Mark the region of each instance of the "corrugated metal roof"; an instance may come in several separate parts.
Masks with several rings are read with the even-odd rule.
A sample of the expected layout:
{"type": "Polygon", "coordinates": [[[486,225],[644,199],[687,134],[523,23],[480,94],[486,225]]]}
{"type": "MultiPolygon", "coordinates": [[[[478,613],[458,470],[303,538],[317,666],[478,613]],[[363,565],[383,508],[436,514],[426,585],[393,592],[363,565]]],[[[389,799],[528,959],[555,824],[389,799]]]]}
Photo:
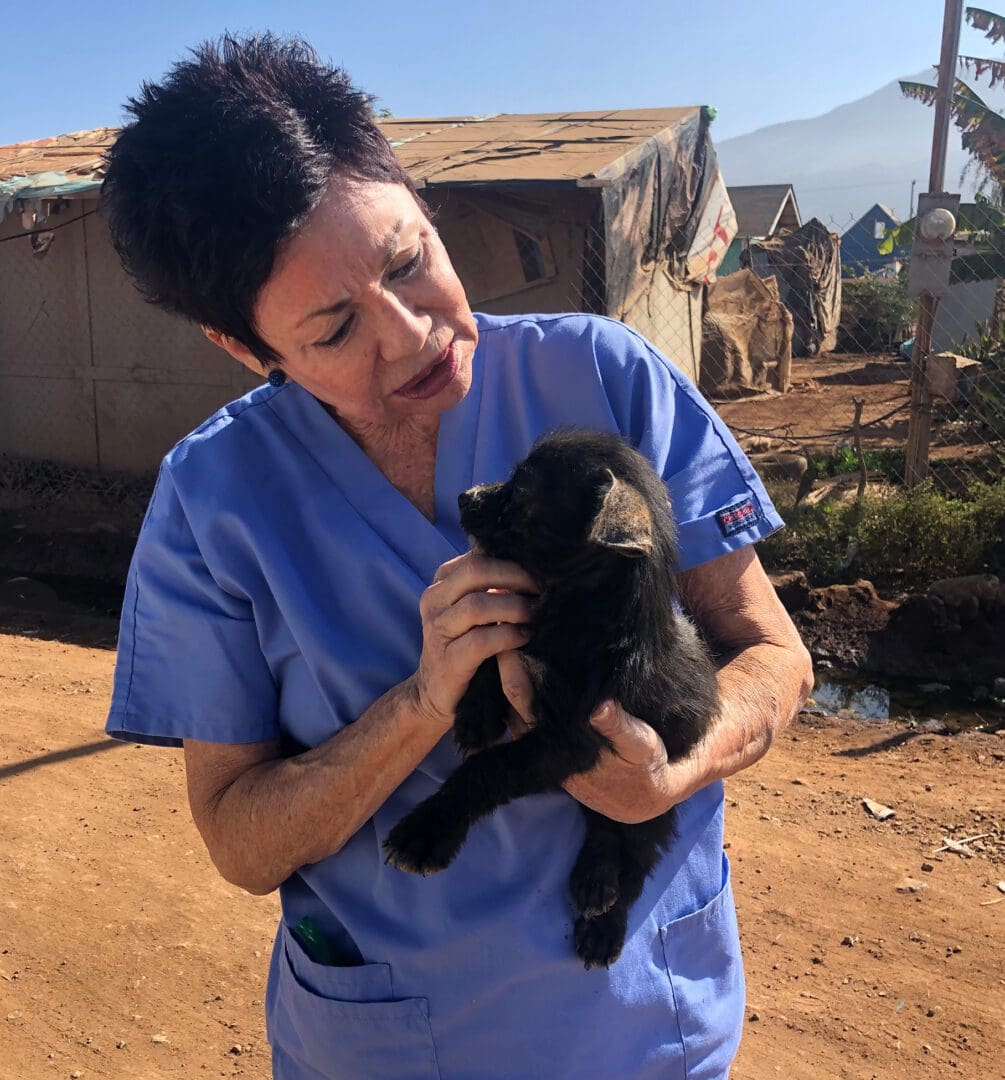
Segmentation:
{"type": "Polygon", "coordinates": [[[792,186],[786,184],[774,185],[728,186],[729,197],[736,214],[738,225],[737,235],[743,237],[765,238],[771,236],[781,215],[787,200],[791,198],[798,217],[798,211],[792,186]]]}
{"type": "MultiPolygon", "coordinates": [[[[492,117],[390,118],[379,122],[402,163],[417,184],[601,181],[618,173],[617,162],[652,137],[695,115],[700,107],[538,114],[500,114],[492,117]]],[[[0,147],[0,180],[46,172],[100,180],[102,154],[116,138],[117,128],[105,127],[0,147]]]]}

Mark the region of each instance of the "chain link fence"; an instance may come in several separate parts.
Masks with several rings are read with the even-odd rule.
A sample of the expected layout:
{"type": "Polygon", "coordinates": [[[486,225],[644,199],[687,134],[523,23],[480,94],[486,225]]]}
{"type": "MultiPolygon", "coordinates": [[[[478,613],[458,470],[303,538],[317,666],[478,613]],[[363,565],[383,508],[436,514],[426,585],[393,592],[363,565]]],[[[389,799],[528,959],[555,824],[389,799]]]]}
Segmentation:
{"type": "MultiPolygon", "coordinates": [[[[580,310],[618,317],[641,332],[698,383],[763,475],[789,527],[787,539],[767,542],[764,555],[775,567],[807,567],[819,579],[841,580],[862,574],[906,585],[915,576],[994,569],[988,546],[1005,525],[985,503],[1001,496],[1005,454],[1005,297],[989,256],[986,279],[955,283],[939,305],[926,377],[933,394],[928,479],[913,494],[905,487],[905,451],[911,419],[912,338],[918,303],[906,290],[907,251],[879,256],[880,229],[853,248],[847,240],[853,221],[814,222],[770,238],[739,238],[727,250],[718,220],[700,229],[686,253],[640,252],[636,287],[611,301],[609,238],[596,214],[576,211],[555,238],[505,224],[513,252],[500,251],[499,267],[509,258],[519,287],[500,285],[491,303],[473,305],[494,312],[580,310]],[[912,553],[911,544],[924,536],[931,542],[924,557],[912,553]],[[918,517],[925,498],[933,518],[918,517]]],[[[118,266],[99,212],[78,223],[79,206],[64,210],[66,227],[20,237],[12,219],[0,226],[0,573],[120,581],[152,487],[157,461],[173,442],[254,381],[189,326],[142,303],[118,266]]],[[[996,237],[958,236],[958,248],[973,261],[996,237]]],[[[464,257],[454,259],[467,285],[464,257]]]]}
{"type": "Polygon", "coordinates": [[[91,594],[90,582],[106,582],[111,603],[116,603],[128,562],[152,489],[159,460],[175,441],[254,382],[191,326],[144,303],[122,271],[96,197],[55,203],[41,228],[26,228],[21,213],[10,213],[0,224],[0,583],[23,575],[53,582],[61,595],[91,594]]]}
{"type": "MultiPolygon", "coordinates": [[[[868,578],[890,592],[925,586],[936,578],[1005,570],[1005,291],[996,273],[998,236],[957,234],[954,253],[968,262],[968,280],[954,281],[938,305],[930,355],[914,356],[913,340],[920,302],[908,292],[910,247],[880,254],[887,216],[878,212],[875,220],[813,221],[768,239],[739,238],[719,263],[717,279],[701,289],[700,349],[694,349],[693,305],[687,318],[678,299],[695,286],[678,278],[673,300],[654,291],[634,308],[646,312],[639,328],[686,370],[694,363],[696,381],[745,449],[767,485],[789,528],[762,546],[762,556],[772,569],[803,569],[820,584],[868,578]],[[917,402],[912,406],[912,378],[926,387],[931,429],[925,480],[909,486],[906,456],[911,426],[919,420],[917,402]]],[[[608,312],[633,322],[633,312],[608,312]]],[[[698,236],[693,246],[700,248],[712,238],[698,236]]],[[[593,296],[592,310],[603,309],[600,297],[593,296]]],[[[661,272],[672,278],[672,263],[661,272]]]]}

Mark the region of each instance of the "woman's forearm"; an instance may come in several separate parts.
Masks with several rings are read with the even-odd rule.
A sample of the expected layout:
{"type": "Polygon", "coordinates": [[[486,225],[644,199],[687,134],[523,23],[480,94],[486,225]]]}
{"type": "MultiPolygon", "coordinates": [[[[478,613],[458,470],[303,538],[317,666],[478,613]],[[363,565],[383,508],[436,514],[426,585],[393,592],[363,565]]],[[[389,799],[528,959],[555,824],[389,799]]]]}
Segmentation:
{"type": "Polygon", "coordinates": [[[421,712],[410,679],[379,698],[358,720],[317,747],[291,758],[271,758],[246,768],[214,793],[196,819],[215,865],[227,880],[258,896],[273,891],[297,869],[336,853],[376,811],[449,729],[421,712]]]}
{"type": "Polygon", "coordinates": [[[576,799],[600,813],[624,823],[640,823],[664,813],[714,781],[725,778],[753,764],[768,750],[775,735],[787,725],[812,690],[812,668],[808,655],[797,638],[784,646],[763,643],[746,647],[721,664],[718,674],[720,707],[706,735],[687,756],[669,762],[665,746],[650,725],[626,713],[616,702],[594,714],[592,724],[612,745],[594,769],[570,778],[563,786],[576,799]]]}
{"type": "Polygon", "coordinates": [[[812,668],[808,656],[799,642],[787,646],[764,644],[753,645],[739,652],[720,667],[718,674],[720,708],[717,716],[704,740],[696,749],[694,758],[702,764],[703,784],[728,777],[755,763],[767,752],[775,736],[783,730],[801,709],[812,690],[812,668]]]}

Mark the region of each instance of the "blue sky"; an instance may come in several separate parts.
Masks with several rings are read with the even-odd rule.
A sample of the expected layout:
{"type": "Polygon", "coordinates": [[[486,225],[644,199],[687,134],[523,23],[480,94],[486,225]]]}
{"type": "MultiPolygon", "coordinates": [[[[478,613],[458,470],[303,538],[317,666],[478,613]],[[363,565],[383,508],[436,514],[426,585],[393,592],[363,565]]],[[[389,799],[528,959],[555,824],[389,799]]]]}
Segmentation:
{"type": "MultiPolygon", "coordinates": [[[[937,60],[944,0],[638,0],[634,3],[560,0],[507,0],[503,3],[449,2],[258,0],[72,3],[54,0],[37,19],[22,4],[14,24],[8,19],[0,75],[0,144],[121,122],[121,104],[145,78],[155,80],[194,43],[224,31],[269,30],[301,33],[397,115],[443,115],[711,104],[720,110],[714,136],[720,140],[775,122],[814,115],[875,90],[897,76],[918,71],[937,60]]],[[[964,51],[997,55],[974,31],[965,31],[964,51]]]]}

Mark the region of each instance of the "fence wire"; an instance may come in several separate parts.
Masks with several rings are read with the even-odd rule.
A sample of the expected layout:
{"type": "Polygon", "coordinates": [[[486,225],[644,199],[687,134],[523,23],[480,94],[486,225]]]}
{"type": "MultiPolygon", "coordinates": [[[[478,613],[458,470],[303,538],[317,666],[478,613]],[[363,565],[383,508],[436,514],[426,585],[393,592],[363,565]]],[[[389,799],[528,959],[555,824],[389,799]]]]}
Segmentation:
{"type": "MultiPolygon", "coordinates": [[[[701,286],[699,341],[695,343],[694,314],[680,299],[692,283],[672,280],[673,265],[655,269],[642,297],[627,311],[606,311],[635,324],[696,380],[761,472],[791,502],[812,504],[856,495],[863,476],[867,493],[877,497],[903,490],[911,403],[912,343],[919,302],[907,290],[909,252],[883,257],[876,251],[882,234],[879,227],[855,247],[840,242],[857,221],[816,222],[766,240],[739,238],[721,261],[715,281],[701,286]]],[[[929,486],[949,496],[967,498],[978,486],[1001,480],[1005,465],[1005,293],[994,273],[989,251],[986,280],[954,284],[939,304],[927,377],[933,392],[929,486]]],[[[957,249],[971,256],[980,248],[959,236],[957,249]]],[[[605,296],[591,295],[590,310],[604,310],[605,296]]],[[[713,238],[698,236],[695,248],[713,238]]]]}
{"type": "MultiPolygon", "coordinates": [[[[563,224],[562,243],[506,225],[514,250],[499,262],[519,275],[510,294],[501,286],[484,308],[495,313],[576,310],[607,314],[637,328],[698,384],[744,447],[787,516],[801,507],[894,497],[904,490],[917,301],[906,292],[908,254],[878,256],[879,228],[853,249],[846,238],[855,221],[816,222],[770,238],[740,238],[725,252],[711,227],[694,239],[690,252],[640,253],[635,282],[615,295],[607,275],[612,241],[599,214],[563,224]]],[[[159,457],[177,439],[244,388],[194,348],[198,333],[141,303],[113,259],[100,214],[55,235],[10,236],[0,249],[0,575],[41,573],[122,578],[129,546],[139,527],[159,457]],[[142,397],[134,384],[103,391],[114,407],[82,392],[75,374],[89,368],[112,380],[113,363],[104,353],[111,348],[153,351],[136,368],[148,371],[142,397]],[[101,311],[96,282],[103,277],[106,298],[101,311]],[[130,416],[131,393],[146,403],[130,416]],[[115,535],[122,541],[111,555],[107,537],[115,535]]],[[[988,259],[986,280],[954,285],[939,304],[928,376],[933,392],[928,488],[965,502],[985,485],[1001,482],[1005,468],[1005,292],[988,259]]],[[[984,237],[958,237],[960,249],[979,259],[984,237]]],[[[460,252],[454,260],[466,286],[469,271],[460,252]]]]}

